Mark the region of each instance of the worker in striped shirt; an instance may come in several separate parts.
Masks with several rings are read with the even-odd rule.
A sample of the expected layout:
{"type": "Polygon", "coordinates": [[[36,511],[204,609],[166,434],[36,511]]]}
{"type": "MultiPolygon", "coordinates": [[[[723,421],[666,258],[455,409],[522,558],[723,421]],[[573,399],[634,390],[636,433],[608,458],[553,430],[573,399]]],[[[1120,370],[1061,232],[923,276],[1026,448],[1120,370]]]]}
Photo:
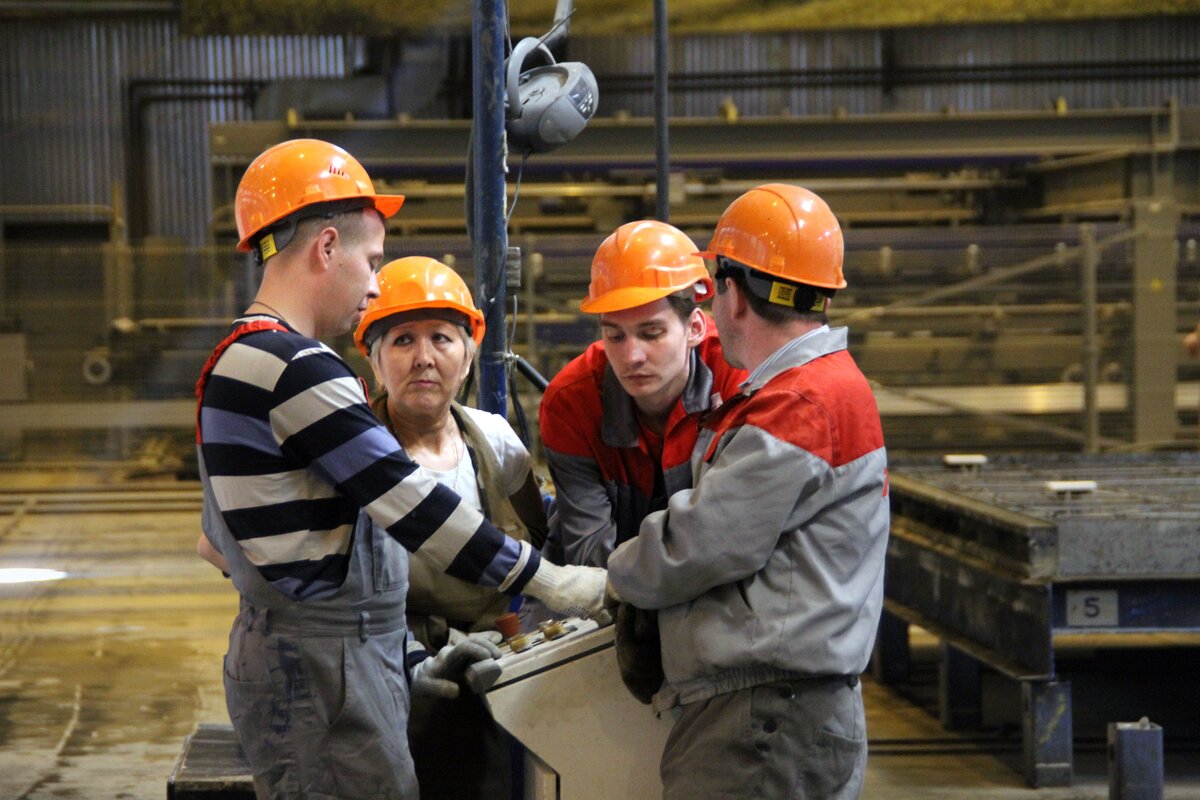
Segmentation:
{"type": "Polygon", "coordinates": [[[383,259],[384,221],[400,208],[404,197],[377,194],[364,168],[343,149],[319,140],[294,140],[274,146],[254,160],[238,187],[235,204],[240,251],[252,252],[265,268],[255,300],[210,357],[198,383],[198,453],[205,498],[201,547],[222,563],[242,597],[225,660],[226,700],[231,719],[252,768],[258,798],[417,798],[418,792],[405,734],[410,692],[451,693],[467,665],[500,654],[491,643],[470,638],[416,663],[407,663],[405,612],[407,552],[419,549],[449,575],[512,594],[524,592],[563,612],[590,615],[601,610],[606,575],[600,568],[557,566],[541,559],[528,543],[508,537],[417,466],[371,411],[360,379],[319,337],[346,333],[357,324],[369,300],[379,294],[375,270],[383,259]]]}

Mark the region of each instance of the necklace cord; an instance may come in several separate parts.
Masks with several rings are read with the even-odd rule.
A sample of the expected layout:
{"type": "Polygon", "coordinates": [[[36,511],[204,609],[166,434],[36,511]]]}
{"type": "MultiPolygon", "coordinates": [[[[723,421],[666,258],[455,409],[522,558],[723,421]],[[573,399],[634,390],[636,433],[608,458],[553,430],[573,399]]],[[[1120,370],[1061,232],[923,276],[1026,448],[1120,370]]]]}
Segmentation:
{"type": "Polygon", "coordinates": [[[265,302],[255,299],[249,306],[258,305],[265,308],[282,321],[286,322],[286,318],[277,310],[265,302]]]}

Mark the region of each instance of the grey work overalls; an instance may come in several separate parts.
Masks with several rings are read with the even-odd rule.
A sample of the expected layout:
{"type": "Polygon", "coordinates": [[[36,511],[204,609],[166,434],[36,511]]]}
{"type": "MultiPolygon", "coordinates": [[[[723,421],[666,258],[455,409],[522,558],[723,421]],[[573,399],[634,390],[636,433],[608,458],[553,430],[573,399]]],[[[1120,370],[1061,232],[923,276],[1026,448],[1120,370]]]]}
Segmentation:
{"type": "Polygon", "coordinates": [[[219,511],[201,452],[198,463],[204,491],[203,530],[228,562],[231,577],[242,598],[233,624],[223,672],[227,706],[236,733],[253,769],[258,800],[289,798],[312,800],[415,800],[419,794],[407,740],[409,693],[405,667],[407,552],[361,510],[354,530],[346,580],[333,596],[306,602],[292,600],[268,584],[237,543],[219,511]]]}

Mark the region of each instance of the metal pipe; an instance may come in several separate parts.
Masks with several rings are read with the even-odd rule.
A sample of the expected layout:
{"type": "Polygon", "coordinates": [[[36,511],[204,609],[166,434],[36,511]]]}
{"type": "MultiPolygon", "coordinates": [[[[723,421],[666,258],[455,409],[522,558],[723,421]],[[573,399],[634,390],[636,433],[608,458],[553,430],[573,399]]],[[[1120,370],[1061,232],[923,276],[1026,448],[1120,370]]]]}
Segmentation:
{"type": "Polygon", "coordinates": [[[1040,162],[1035,162],[1027,165],[1023,168],[1024,172],[1038,174],[1073,169],[1080,167],[1122,161],[1132,156],[1131,151],[1125,148],[1118,148],[1113,150],[1088,153],[1077,156],[1068,156],[1040,162]]]}
{"type": "MultiPolygon", "coordinates": [[[[1062,316],[1083,314],[1083,306],[1079,303],[1049,303],[1032,306],[1015,307],[989,303],[985,304],[942,305],[925,308],[898,308],[889,310],[886,316],[897,319],[951,319],[959,317],[974,317],[992,319],[1015,319],[1029,317],[1062,316]]],[[[532,271],[524,277],[527,283],[523,284],[527,314],[523,314],[526,344],[532,354],[536,354],[536,324],[572,322],[586,317],[580,313],[567,311],[533,312],[534,307],[550,305],[537,295],[534,282],[541,270],[540,264],[544,258],[541,253],[533,252],[528,258],[532,271]]],[[[138,330],[167,330],[201,328],[223,329],[229,325],[228,315],[207,317],[149,317],[132,319],[133,327],[138,330]]],[[[1106,318],[1114,318],[1130,314],[1133,306],[1127,300],[1108,303],[1097,303],[1095,310],[1106,318]]],[[[830,310],[829,316],[831,320],[840,322],[848,318],[857,309],[844,307],[830,310]]],[[[1191,313],[1200,312],[1200,303],[1179,302],[1178,306],[1181,312],[1191,313]]]]}
{"type": "Polygon", "coordinates": [[[123,92],[124,106],[124,135],[126,152],[127,236],[131,241],[141,241],[149,232],[150,214],[149,210],[147,129],[146,110],[155,103],[175,101],[199,102],[217,100],[240,100],[251,103],[263,85],[264,81],[191,79],[164,80],[160,79],[135,79],[127,82],[123,92]]]}
{"type": "Polygon", "coordinates": [[[574,12],[574,0],[557,0],[554,17],[554,22],[550,30],[543,38],[542,43],[549,49],[555,48],[566,40],[569,32],[570,19],[574,12]]]}
{"type": "Polygon", "coordinates": [[[521,356],[513,354],[512,361],[518,372],[533,384],[539,391],[544,393],[548,387],[549,382],[531,363],[521,356]]]}
{"type": "Polygon", "coordinates": [[[477,297],[485,318],[486,332],[480,350],[478,408],[507,416],[505,296],[505,268],[508,242],[505,215],[505,201],[504,54],[506,7],[505,0],[475,0],[472,24],[473,50],[473,138],[472,167],[474,180],[472,249],[477,279],[477,297]]]}
{"type": "Polygon", "coordinates": [[[669,156],[668,89],[668,21],[666,0],[654,0],[654,97],[656,144],[656,218],[663,222],[669,222],[670,190],[669,186],[670,168],[669,156]]]}
{"type": "MultiPolygon", "coordinates": [[[[1018,179],[983,177],[905,177],[871,179],[849,178],[806,178],[803,185],[815,192],[878,193],[886,190],[910,192],[935,192],[1009,188],[1024,188],[1028,182],[1018,179]]],[[[578,198],[601,197],[644,197],[657,189],[641,183],[615,185],[599,181],[585,182],[535,182],[523,181],[520,189],[521,197],[567,197],[578,198]]],[[[761,184],[761,180],[736,180],[722,179],[714,181],[686,181],[676,185],[687,197],[715,197],[740,194],[761,184]]],[[[409,185],[401,183],[398,188],[408,197],[426,199],[456,199],[464,196],[464,186],[456,184],[425,184],[409,185]]],[[[217,211],[231,219],[231,205],[217,211]]],[[[510,197],[516,192],[514,187],[506,190],[510,197]]]]}
{"type": "Polygon", "coordinates": [[[114,210],[112,206],[97,204],[8,204],[0,206],[0,216],[34,216],[39,217],[48,215],[85,216],[97,218],[110,219],[114,216],[114,210]]]}
{"type": "Polygon", "coordinates": [[[1097,402],[1097,385],[1099,378],[1099,346],[1097,330],[1097,280],[1099,259],[1096,245],[1094,224],[1086,223],[1080,226],[1081,251],[1083,334],[1084,434],[1084,451],[1088,453],[1099,453],[1099,410],[1097,402]]]}
{"type": "MultiPolygon", "coordinates": [[[[981,304],[942,305],[922,308],[889,308],[887,316],[896,319],[915,319],[973,317],[996,319],[1010,319],[1024,317],[1034,317],[1055,316],[1081,313],[1081,303],[1047,303],[1034,306],[1009,306],[992,303],[981,304]]],[[[1107,317],[1130,314],[1133,305],[1126,300],[1097,305],[1097,310],[1104,312],[1107,317]]],[[[831,307],[829,311],[829,319],[841,321],[856,311],[852,308],[838,309],[831,307]]],[[[856,321],[861,324],[864,320],[860,318],[856,321]]],[[[143,324],[150,324],[147,319],[143,324]]]]}
{"type": "MultiPolygon", "coordinates": [[[[1070,62],[949,66],[937,65],[916,65],[902,66],[892,63],[886,66],[824,69],[798,69],[745,71],[731,70],[682,74],[673,79],[677,87],[696,91],[729,91],[776,88],[794,89],[873,86],[887,90],[905,86],[931,86],[966,83],[993,83],[1072,82],[1200,77],[1200,59],[1170,60],[1147,60],[1125,62],[1070,62]]],[[[645,92],[651,89],[647,75],[629,73],[606,75],[602,86],[606,92],[645,92]]]]}
{"type": "Polygon", "coordinates": [[[527,237],[527,250],[529,254],[525,262],[528,266],[527,271],[523,278],[523,285],[525,292],[525,337],[526,351],[531,359],[536,362],[539,356],[539,345],[537,337],[537,296],[536,285],[543,272],[544,257],[542,253],[536,251],[532,237],[527,237]]]}
{"type": "Polygon", "coordinates": [[[128,319],[134,315],[136,302],[135,291],[135,264],[129,244],[127,226],[121,210],[123,206],[122,189],[120,182],[114,182],[111,188],[111,194],[113,214],[110,220],[108,246],[111,250],[112,268],[107,272],[115,283],[107,291],[112,300],[108,319],[110,323],[118,319],[128,319]]]}
{"type": "Polygon", "coordinates": [[[41,15],[57,13],[74,15],[103,14],[128,14],[141,13],[178,14],[178,0],[92,0],[85,2],[78,0],[0,0],[0,14],[41,15]]]}

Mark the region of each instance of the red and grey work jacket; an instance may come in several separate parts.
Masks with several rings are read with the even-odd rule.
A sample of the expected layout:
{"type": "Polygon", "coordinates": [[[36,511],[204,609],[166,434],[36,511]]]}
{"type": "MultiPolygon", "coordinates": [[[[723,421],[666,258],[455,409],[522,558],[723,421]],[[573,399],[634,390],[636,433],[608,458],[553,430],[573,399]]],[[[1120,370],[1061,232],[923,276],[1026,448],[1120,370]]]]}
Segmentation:
{"type": "Polygon", "coordinates": [[[691,352],[689,380],[671,412],[661,440],[638,424],[633,399],[624,391],[609,363],[601,342],[596,342],[554,376],[541,402],[539,418],[542,441],[557,494],[544,555],[559,563],[605,566],[609,554],[619,544],[636,535],[643,518],[652,511],[663,508],[671,494],[691,486],[690,458],[697,438],[699,417],[737,393],[746,373],[727,364],[713,321],[709,318],[705,338],[691,352]]]}

